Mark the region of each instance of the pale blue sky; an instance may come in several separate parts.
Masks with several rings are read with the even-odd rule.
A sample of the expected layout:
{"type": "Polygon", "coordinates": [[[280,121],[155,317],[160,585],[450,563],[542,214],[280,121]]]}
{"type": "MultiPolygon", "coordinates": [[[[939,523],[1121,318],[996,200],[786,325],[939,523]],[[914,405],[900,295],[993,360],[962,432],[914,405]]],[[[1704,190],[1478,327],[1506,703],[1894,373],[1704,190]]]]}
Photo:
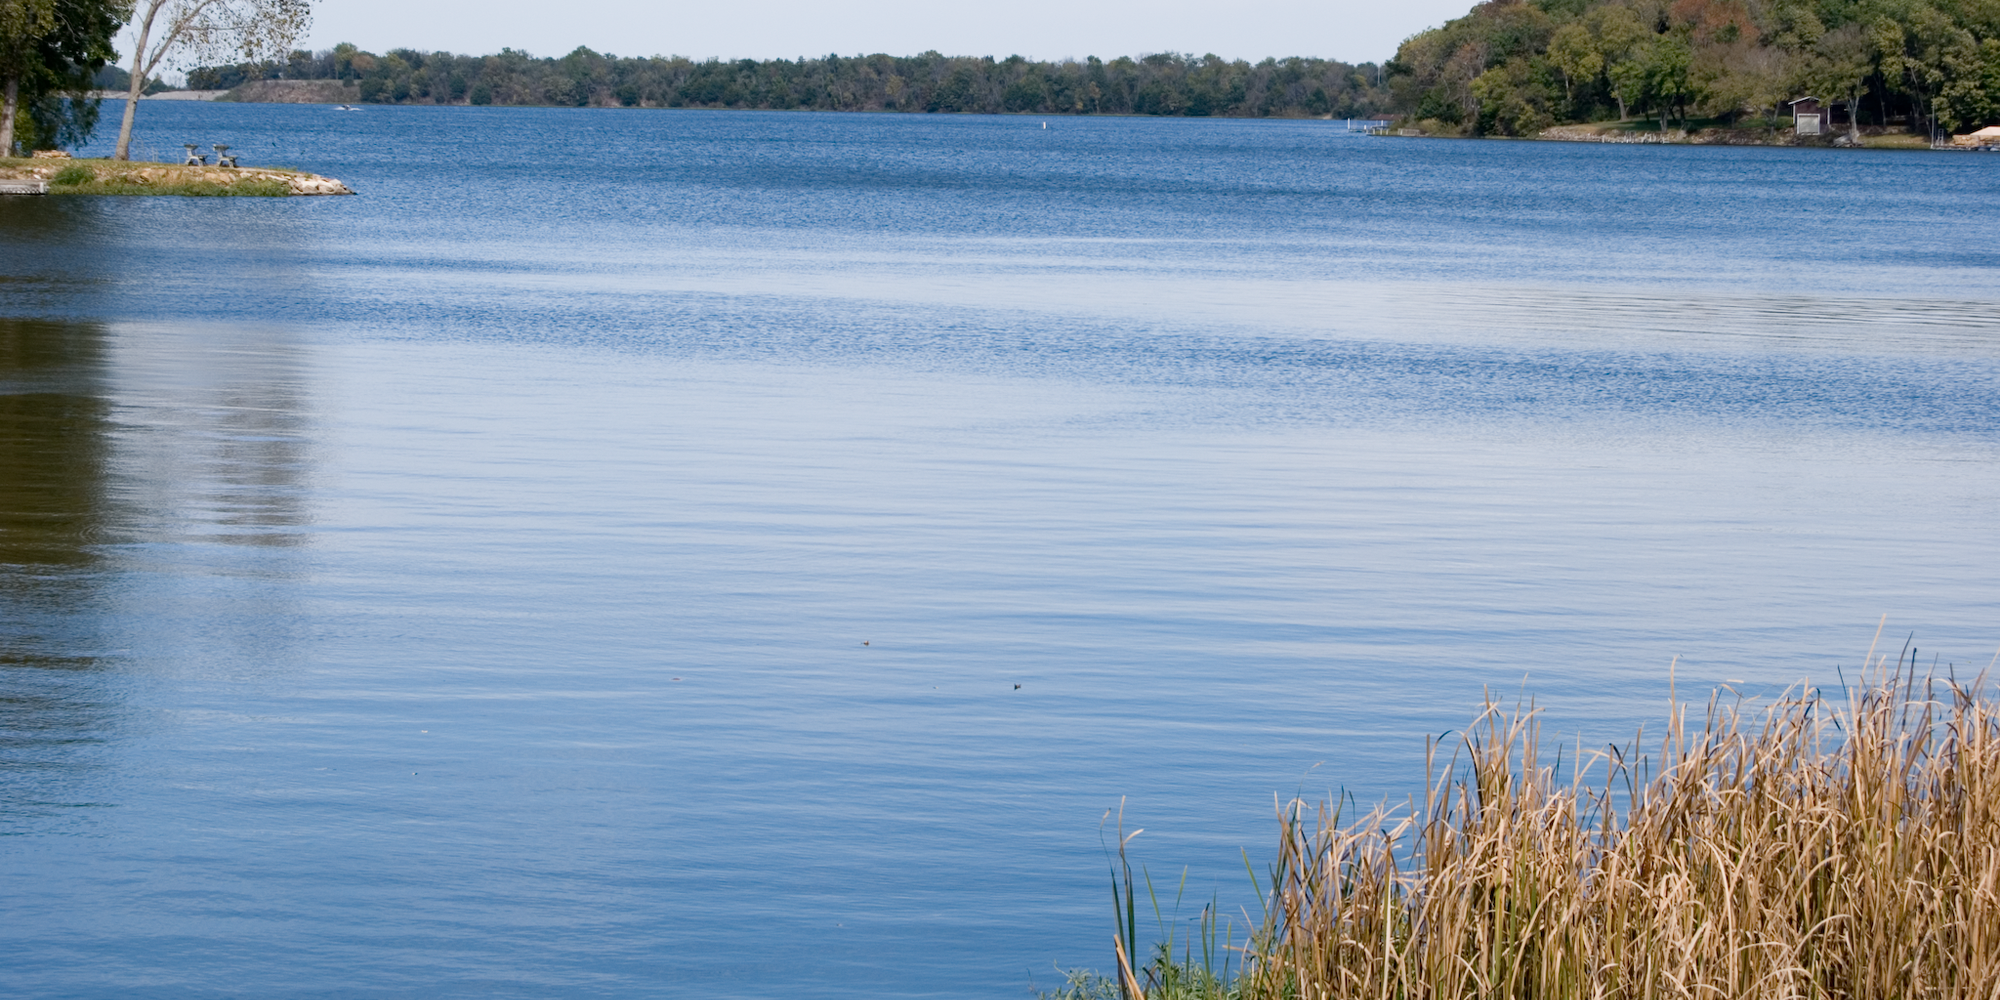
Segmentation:
{"type": "Polygon", "coordinates": [[[1386,59],[1404,37],[1469,10],[1472,0],[1274,0],[1242,5],[1190,0],[1023,0],[986,4],[949,3],[936,0],[878,0],[860,4],[806,0],[732,0],[675,5],[641,0],[489,0],[330,0],[315,4],[315,26],[307,44],[317,50],[345,40],[377,52],[396,46],[483,54],[507,46],[542,55],[559,55],[581,45],[622,55],[672,55],[768,58],[870,52],[912,54],[932,48],[951,54],[1007,56],[1016,53],[1039,59],[1127,55],[1170,50],[1255,60],[1265,56],[1310,55],[1359,62],[1386,59]]]}

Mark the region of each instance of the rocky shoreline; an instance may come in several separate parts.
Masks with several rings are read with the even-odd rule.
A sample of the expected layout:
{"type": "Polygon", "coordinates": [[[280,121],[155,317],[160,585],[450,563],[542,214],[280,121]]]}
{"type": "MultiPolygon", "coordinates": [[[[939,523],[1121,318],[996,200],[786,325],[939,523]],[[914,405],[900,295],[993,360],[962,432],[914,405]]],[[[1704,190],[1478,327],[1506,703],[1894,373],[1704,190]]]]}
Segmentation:
{"type": "MultiPolygon", "coordinates": [[[[1816,135],[1796,133],[1789,125],[1766,125],[1759,127],[1703,127],[1662,130],[1651,127],[1654,123],[1608,122],[1552,126],[1526,136],[1489,136],[1485,138],[1511,138],[1550,141],[1622,144],[1666,144],[1929,150],[1935,148],[1927,138],[1904,129],[1869,126],[1860,129],[1858,141],[1844,129],[1816,135]]],[[[1429,119],[1411,126],[1393,126],[1375,130],[1375,134],[1422,137],[1467,138],[1459,128],[1429,119]]]]}
{"type": "Polygon", "coordinates": [[[1854,142],[1845,131],[1818,135],[1800,135],[1783,128],[1712,128],[1691,130],[1642,131],[1615,125],[1564,125],[1545,129],[1533,137],[1537,140],[1631,144],[1683,144],[1843,148],[1930,149],[1929,141],[1907,132],[1876,128],[1863,129],[1860,142],[1854,142]]]}

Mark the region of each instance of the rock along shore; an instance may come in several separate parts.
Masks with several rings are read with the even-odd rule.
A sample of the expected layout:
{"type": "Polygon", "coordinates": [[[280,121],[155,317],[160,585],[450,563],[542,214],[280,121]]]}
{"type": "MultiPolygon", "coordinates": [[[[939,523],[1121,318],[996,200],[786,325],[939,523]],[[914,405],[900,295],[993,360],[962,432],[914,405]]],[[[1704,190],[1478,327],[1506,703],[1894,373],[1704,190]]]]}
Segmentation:
{"type": "MultiPolygon", "coordinates": [[[[1546,128],[1530,136],[1510,137],[1515,139],[1616,144],[1667,144],[1921,150],[1934,148],[1926,138],[1899,128],[1863,127],[1857,143],[1842,126],[1838,131],[1815,135],[1796,134],[1789,126],[1748,128],[1706,127],[1662,131],[1631,127],[1629,123],[1567,124],[1546,128]]],[[[1391,127],[1379,131],[1383,135],[1449,138],[1466,138],[1455,128],[1444,127],[1435,122],[1422,122],[1416,127],[1391,127]]],[[[1486,138],[1511,138],[1491,135],[1486,138]]]]}
{"type": "Polygon", "coordinates": [[[1922,137],[1903,132],[1871,127],[1863,129],[1860,143],[1851,142],[1845,130],[1818,135],[1799,135],[1786,128],[1708,128],[1692,130],[1642,131],[1603,125],[1567,125],[1548,128],[1535,135],[1539,140],[1631,144],[1692,144],[1913,149],[1928,149],[1931,145],[1922,137]]]}

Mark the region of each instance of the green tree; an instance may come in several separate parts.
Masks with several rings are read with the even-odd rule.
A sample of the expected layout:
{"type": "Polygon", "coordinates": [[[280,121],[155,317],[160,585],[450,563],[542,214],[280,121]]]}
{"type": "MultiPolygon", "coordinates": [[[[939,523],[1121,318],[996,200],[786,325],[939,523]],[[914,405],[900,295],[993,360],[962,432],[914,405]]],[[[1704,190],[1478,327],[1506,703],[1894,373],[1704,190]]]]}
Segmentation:
{"type": "Polygon", "coordinates": [[[1953,132],[1973,130],[1995,122],[2000,116],[2000,38],[1989,37],[1981,41],[1976,51],[1968,54],[1959,70],[1943,90],[1937,102],[1943,126],[1953,132]]]}
{"type": "Polygon", "coordinates": [[[41,40],[57,31],[55,4],[50,0],[0,0],[0,155],[13,156],[24,80],[40,74],[41,40]]]}
{"type": "Polygon", "coordinates": [[[1512,136],[1533,136],[1555,122],[1555,106],[1559,98],[1548,68],[1542,60],[1517,57],[1481,74],[1470,86],[1481,108],[1477,131],[1483,134],[1502,134],[1512,136]]]}
{"type": "Polygon", "coordinates": [[[1585,16],[1584,23],[1589,32],[1618,111],[1620,121],[1629,118],[1629,104],[1644,99],[1644,69],[1632,64],[1634,55],[1651,35],[1634,10],[1621,5],[1608,4],[1594,8],[1585,16]]]}
{"type": "Polygon", "coordinates": [[[1631,58],[1619,64],[1620,93],[1652,107],[1658,118],[1662,134],[1666,131],[1670,114],[1685,122],[1687,104],[1694,95],[1692,75],[1693,53],[1688,39],[1682,32],[1670,32],[1653,38],[1641,44],[1631,58]]]}
{"type": "Polygon", "coordinates": [[[1797,75],[1793,56],[1779,48],[1739,40],[1732,44],[1697,48],[1693,72],[1701,99],[1700,110],[1709,116],[1725,117],[1747,110],[1763,113],[1773,110],[1795,95],[1794,79],[1797,75]]]}
{"type": "Polygon", "coordinates": [[[1823,34],[1814,45],[1807,75],[1808,89],[1831,105],[1835,98],[1846,101],[1849,121],[1848,139],[1853,143],[1860,140],[1858,128],[1862,98],[1866,93],[1869,78],[1875,73],[1877,52],[1874,33],[1859,23],[1851,23],[1823,34]]]}
{"type": "Polygon", "coordinates": [[[962,65],[952,71],[950,75],[939,85],[934,94],[930,110],[945,112],[964,112],[981,110],[980,92],[983,82],[980,77],[971,67],[962,65]]]}
{"type": "Polygon", "coordinates": [[[1028,112],[1041,110],[1048,98],[1046,82],[1040,72],[1028,72],[1007,87],[1002,100],[1003,109],[1012,112],[1028,112]]]}
{"type": "Polygon", "coordinates": [[[1563,77],[1566,105],[1573,105],[1575,101],[1575,89],[1578,82],[1594,81],[1604,69],[1604,58],[1587,28],[1580,22],[1571,22],[1558,29],[1551,38],[1547,56],[1563,77]]]}
{"type": "Polygon", "coordinates": [[[17,145],[26,148],[49,148],[83,142],[95,125],[99,103],[89,96],[96,74],[114,54],[110,41],[122,22],[122,9],[115,0],[0,0],[0,155],[11,155],[17,145]]]}
{"type": "Polygon", "coordinates": [[[1934,7],[1918,1],[1900,14],[1901,45],[1883,59],[1885,72],[1900,71],[1901,81],[1932,134],[1956,124],[1967,124],[1969,120],[1953,106],[1947,95],[1960,88],[1961,81],[1979,75],[1979,42],[1971,32],[1934,7]]]}

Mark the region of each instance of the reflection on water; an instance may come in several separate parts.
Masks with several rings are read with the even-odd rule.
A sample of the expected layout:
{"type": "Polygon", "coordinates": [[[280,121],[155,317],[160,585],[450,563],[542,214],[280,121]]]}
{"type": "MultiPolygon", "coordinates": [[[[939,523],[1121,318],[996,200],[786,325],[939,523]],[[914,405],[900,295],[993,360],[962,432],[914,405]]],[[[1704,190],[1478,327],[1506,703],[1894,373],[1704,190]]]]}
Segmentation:
{"type": "Polygon", "coordinates": [[[0,249],[14,251],[0,260],[0,314],[18,316],[65,316],[100,317],[109,313],[120,276],[141,272],[146,258],[133,253],[112,227],[131,224],[114,213],[107,214],[95,199],[53,198],[0,198],[0,249]]]}
{"type": "Polygon", "coordinates": [[[228,581],[292,573],[283,562],[234,557],[211,543],[285,548],[301,543],[309,517],[302,493],[310,456],[302,426],[303,388],[296,355],[283,336],[266,331],[117,329],[99,323],[0,318],[0,602],[0,823],[44,820],[96,796],[83,794],[118,714],[105,685],[82,675],[117,667],[136,630],[150,631],[162,613],[209,614],[217,624],[200,630],[189,656],[209,658],[232,643],[238,656],[263,663],[284,655],[286,628],[262,628],[253,640],[226,626],[231,617],[279,620],[289,611],[282,590],[233,588],[228,581]]]}
{"type": "Polygon", "coordinates": [[[101,643],[95,640],[92,609],[102,577],[95,545],[111,515],[107,484],[111,428],[104,384],[105,329],[95,324],[0,319],[0,591],[6,611],[0,615],[0,776],[0,823],[61,808],[64,781],[85,768],[106,724],[100,691],[65,674],[96,667],[101,643]]]}
{"type": "Polygon", "coordinates": [[[121,501],[137,514],[120,527],[128,541],[157,542],[174,540],[286,546],[300,543],[309,520],[302,489],[310,455],[305,423],[309,409],[299,346],[282,330],[205,325],[192,328],[122,327],[112,349],[119,377],[118,420],[120,427],[112,468],[121,501]]]}
{"type": "MultiPolygon", "coordinates": [[[[92,560],[88,545],[100,534],[107,516],[106,477],[109,425],[103,373],[106,333],[99,324],[0,319],[0,473],[0,561],[25,580],[44,580],[50,568],[84,566],[92,560]]],[[[10,592],[18,594],[10,578],[10,592]]]]}

